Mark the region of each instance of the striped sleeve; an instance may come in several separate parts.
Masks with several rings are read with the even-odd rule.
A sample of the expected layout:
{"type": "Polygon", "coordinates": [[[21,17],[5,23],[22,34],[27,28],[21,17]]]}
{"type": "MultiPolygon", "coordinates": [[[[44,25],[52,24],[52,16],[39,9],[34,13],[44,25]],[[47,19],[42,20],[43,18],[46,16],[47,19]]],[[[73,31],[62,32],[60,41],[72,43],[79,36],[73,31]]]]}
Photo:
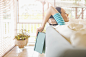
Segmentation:
{"type": "Polygon", "coordinates": [[[54,18],[58,24],[59,25],[65,25],[65,22],[60,13],[57,13],[53,15],[54,18]]]}

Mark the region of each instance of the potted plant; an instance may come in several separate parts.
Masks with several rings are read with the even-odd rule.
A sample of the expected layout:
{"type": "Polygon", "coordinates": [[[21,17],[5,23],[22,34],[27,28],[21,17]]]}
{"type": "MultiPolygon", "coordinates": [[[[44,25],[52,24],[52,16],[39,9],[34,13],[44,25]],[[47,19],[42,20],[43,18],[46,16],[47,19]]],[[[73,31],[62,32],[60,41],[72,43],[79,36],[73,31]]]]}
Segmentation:
{"type": "Polygon", "coordinates": [[[30,35],[26,33],[26,31],[26,30],[21,29],[22,32],[20,33],[17,34],[19,35],[16,35],[14,39],[15,39],[15,45],[19,47],[20,48],[24,48],[25,44],[26,46],[28,42],[28,37],[29,39],[30,35]],[[24,31],[25,31],[25,32],[24,32],[24,31]]]}

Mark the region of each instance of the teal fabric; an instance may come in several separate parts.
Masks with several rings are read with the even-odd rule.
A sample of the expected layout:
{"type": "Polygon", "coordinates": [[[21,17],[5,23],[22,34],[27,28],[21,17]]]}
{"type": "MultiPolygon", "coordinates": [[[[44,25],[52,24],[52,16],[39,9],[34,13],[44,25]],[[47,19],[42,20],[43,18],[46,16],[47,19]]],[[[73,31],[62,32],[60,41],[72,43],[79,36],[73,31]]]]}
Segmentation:
{"type": "Polygon", "coordinates": [[[59,25],[65,25],[65,22],[60,13],[57,13],[53,15],[54,18],[58,24],[59,25]]]}
{"type": "Polygon", "coordinates": [[[42,54],[43,53],[45,53],[45,33],[41,32],[38,32],[38,33],[35,44],[34,51],[36,51],[42,54]]]}

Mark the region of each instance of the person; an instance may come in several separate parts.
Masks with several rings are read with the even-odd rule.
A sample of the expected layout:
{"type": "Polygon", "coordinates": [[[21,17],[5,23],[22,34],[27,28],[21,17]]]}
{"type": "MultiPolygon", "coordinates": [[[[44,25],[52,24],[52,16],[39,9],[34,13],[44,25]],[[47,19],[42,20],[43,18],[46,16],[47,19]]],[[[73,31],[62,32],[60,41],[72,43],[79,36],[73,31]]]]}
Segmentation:
{"type": "Polygon", "coordinates": [[[52,6],[50,6],[48,10],[42,23],[41,27],[37,28],[36,35],[37,37],[38,32],[42,32],[44,29],[46,22],[48,22],[50,16],[52,15],[57,23],[59,24],[57,25],[64,25],[66,24],[64,23],[69,21],[68,15],[62,7],[61,10],[61,15],[58,10],[57,10],[52,6]]]}
{"type": "MultiPolygon", "coordinates": [[[[58,24],[55,20],[53,16],[51,15],[48,21],[49,25],[56,26],[54,25],[58,25],[58,24]]],[[[61,7],[56,7],[55,9],[61,14],[61,7]]]]}

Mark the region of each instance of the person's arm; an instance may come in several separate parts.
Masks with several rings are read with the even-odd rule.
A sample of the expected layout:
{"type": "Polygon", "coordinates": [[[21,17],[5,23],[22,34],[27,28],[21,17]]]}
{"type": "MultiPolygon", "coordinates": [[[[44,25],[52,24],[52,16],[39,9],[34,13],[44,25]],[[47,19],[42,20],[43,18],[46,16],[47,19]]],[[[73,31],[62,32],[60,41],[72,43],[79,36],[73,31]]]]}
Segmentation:
{"type": "Polygon", "coordinates": [[[55,9],[55,8],[51,6],[48,10],[46,15],[43,21],[42,26],[44,28],[46,23],[49,19],[50,16],[55,14],[59,12],[55,9]]]}
{"type": "Polygon", "coordinates": [[[42,32],[44,28],[46,23],[49,19],[50,16],[55,14],[59,12],[55,9],[55,8],[51,6],[50,8],[49,6],[49,8],[46,15],[45,16],[45,17],[42,23],[42,26],[38,28],[36,32],[36,37],[38,33],[38,32],[42,32]]]}

